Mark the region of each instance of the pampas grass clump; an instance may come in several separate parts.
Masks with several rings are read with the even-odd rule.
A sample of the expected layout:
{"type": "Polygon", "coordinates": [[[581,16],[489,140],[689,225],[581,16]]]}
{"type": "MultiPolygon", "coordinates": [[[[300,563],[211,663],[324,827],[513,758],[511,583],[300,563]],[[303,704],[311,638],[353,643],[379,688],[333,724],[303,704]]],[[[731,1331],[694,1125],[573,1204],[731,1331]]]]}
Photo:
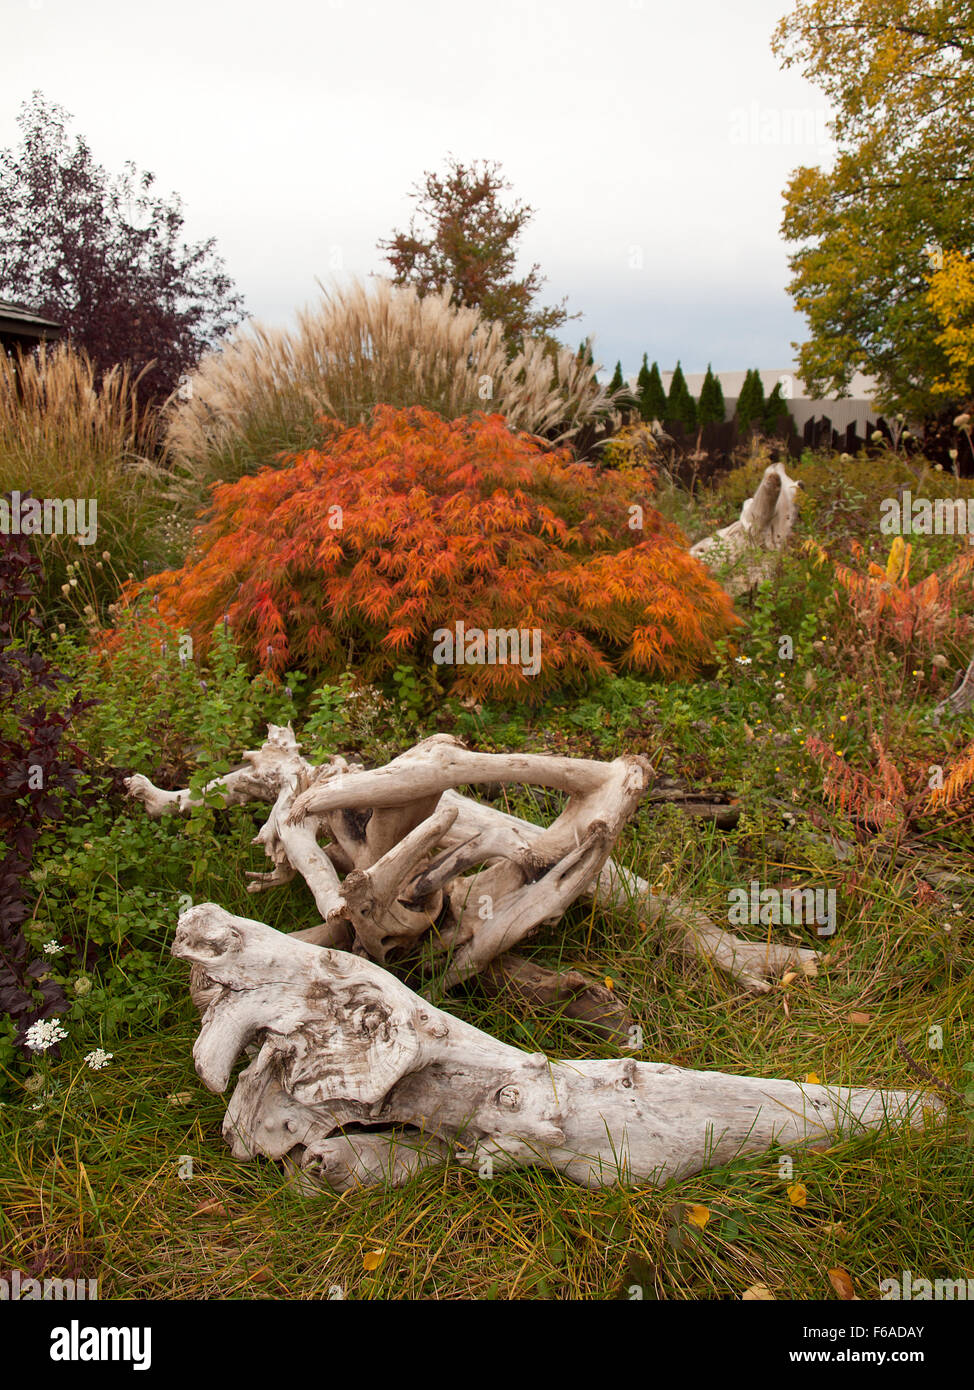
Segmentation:
{"type": "Polygon", "coordinates": [[[197,490],[220,478],[228,482],[274,462],[280,454],[311,448],[319,439],[316,417],[330,415],[352,426],[366,420],[376,405],[421,406],[452,419],[477,411],[502,414],[510,426],[561,443],[569,442],[582,426],[609,413],[613,399],[596,379],[596,364],[580,360],[570,348],[554,349],[542,339],[524,339],[521,351],[511,361],[505,348],[502,324],[483,319],[478,309],[453,305],[448,290],[421,297],[413,287],[396,287],[388,280],[323,290],[320,305],[299,315],[297,330],[271,330],[254,323],[244,326],[222,349],[205,357],[173,407],[166,440],[175,466],[197,490]]]}

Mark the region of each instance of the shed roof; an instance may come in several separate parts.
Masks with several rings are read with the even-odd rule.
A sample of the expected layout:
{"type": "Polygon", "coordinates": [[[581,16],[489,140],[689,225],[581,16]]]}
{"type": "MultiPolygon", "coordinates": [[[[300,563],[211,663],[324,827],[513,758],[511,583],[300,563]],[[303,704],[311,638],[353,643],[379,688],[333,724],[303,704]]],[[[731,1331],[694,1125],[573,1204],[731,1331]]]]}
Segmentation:
{"type": "Polygon", "coordinates": [[[44,318],[21,305],[0,298],[0,333],[10,334],[15,336],[45,338],[56,332],[60,331],[61,325],[51,320],[44,318]]]}

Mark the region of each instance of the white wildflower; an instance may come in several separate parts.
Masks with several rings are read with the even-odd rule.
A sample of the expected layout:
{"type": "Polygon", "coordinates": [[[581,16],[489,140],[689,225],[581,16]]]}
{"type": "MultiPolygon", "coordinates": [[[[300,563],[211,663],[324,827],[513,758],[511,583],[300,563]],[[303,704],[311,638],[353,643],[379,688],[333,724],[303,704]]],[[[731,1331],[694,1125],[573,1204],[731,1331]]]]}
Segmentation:
{"type": "Polygon", "coordinates": [[[59,1019],[38,1020],[27,1029],[25,1037],[26,1044],[31,1051],[45,1051],[61,1041],[67,1038],[68,1034],[62,1027],[59,1019]]]}
{"type": "Polygon", "coordinates": [[[99,1070],[104,1069],[113,1058],[113,1054],[98,1048],[89,1053],[85,1056],[84,1061],[91,1070],[99,1070]]]}

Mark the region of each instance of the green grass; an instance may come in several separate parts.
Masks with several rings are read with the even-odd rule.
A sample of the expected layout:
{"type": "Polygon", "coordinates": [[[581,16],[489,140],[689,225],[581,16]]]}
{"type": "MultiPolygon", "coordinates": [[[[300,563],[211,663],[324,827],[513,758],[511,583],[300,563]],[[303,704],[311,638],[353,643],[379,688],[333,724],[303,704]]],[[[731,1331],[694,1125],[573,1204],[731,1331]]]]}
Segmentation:
{"type": "MultiPolygon", "coordinates": [[[[185,821],[148,822],[139,808],[117,800],[46,839],[32,931],[35,944],[54,937],[71,947],[51,965],[68,986],[86,971],[94,986],[73,1003],[62,1060],[0,1065],[0,1269],[100,1278],[101,1297],[146,1298],[566,1299],[737,1299],[759,1282],[781,1300],[835,1298],[828,1270],[845,1268],[862,1299],[876,1299],[884,1277],[974,1278],[972,1110],[958,1097],[944,1126],[875,1133],[822,1150],[773,1151],[663,1187],[588,1191],[547,1170],[519,1170],[485,1180],[451,1160],[395,1190],[376,1188],[307,1198],[276,1163],[236,1163],[220,1136],[225,1099],[204,1090],[191,1065],[198,1022],[188,998],[186,968],[168,955],[182,892],[287,930],[312,925],[318,914],[302,882],[253,898],[244,891],[244,869],[265,866],[254,837],[261,809],[204,810],[185,821]],[[81,1060],[96,1045],[115,1054],[105,1071],[90,1071],[81,1060]],[[702,1230],[688,1220],[689,1208],[704,1205],[711,1215],[702,1230]],[[805,1186],[805,1206],[789,1199],[793,1184],[805,1186]]],[[[610,758],[625,749],[649,755],[660,773],[740,797],[741,821],[731,832],[645,802],[624,834],[616,856],[649,881],[696,903],[725,924],[731,887],[788,882],[836,889],[839,929],[822,943],[808,926],[772,930],[824,951],[821,973],[751,996],[702,960],[684,956],[664,927],[580,905],[525,947],[539,960],[612,980],[643,1032],[636,1058],[734,1073],[913,1089],[920,1085],[897,1045],[961,1093],[974,1060],[974,982],[970,968],[974,898],[968,885],[932,894],[921,875],[970,864],[972,802],[922,824],[918,853],[897,865],[890,836],[862,835],[829,808],[803,738],[813,729],[868,770],[870,730],[879,728],[912,787],[931,761],[949,761],[974,735],[974,719],[933,730],[924,717],[941,692],[929,660],[913,680],[910,653],[888,664],[863,657],[826,580],[797,552],[742,611],[749,626],[699,683],[665,686],[621,677],[580,700],[540,711],[432,709],[416,729],[389,726],[377,702],[357,729],[341,704],[314,726],[324,747],[333,716],[336,742],[383,757],[437,727],[452,727],[482,745],[610,758]],[[785,669],[774,656],[778,632],[796,632],[808,611],[815,618],[785,669]],[[850,856],[835,852],[824,827],[854,844],[850,856]],[[942,1049],[928,1048],[931,1028],[942,1029],[942,1049]]],[[[213,757],[247,744],[255,699],[226,665],[223,683],[197,695],[191,680],[167,713],[155,705],[170,769],[184,769],[197,738],[213,757]]],[[[516,1046],[569,1058],[617,1055],[580,1023],[485,997],[474,981],[449,995],[448,1010],[516,1046]]],[[[102,762],[143,754],[138,680],[131,673],[118,687],[118,706],[93,710],[87,727],[102,762]]],[[[530,794],[512,792],[497,804],[536,820],[543,812],[530,794]]],[[[734,511],[719,495],[705,507],[734,511]]]]}
{"type": "MultiPolygon", "coordinates": [[[[101,1073],[67,1060],[50,1069],[57,1088],[46,1101],[19,1086],[0,1113],[0,1260],[12,1268],[62,1273],[69,1266],[100,1277],[102,1297],[326,1297],[336,1287],[348,1298],[614,1298],[639,1285],[645,1298],[739,1298],[750,1285],[763,1282],[780,1298],[829,1298],[828,1269],[842,1265],[864,1298],[877,1297],[879,1281],[906,1269],[930,1277],[974,1277],[967,1208],[973,1196],[971,1130],[960,1105],[946,1127],[865,1137],[819,1152],[793,1152],[793,1181],[806,1185],[807,1205],[792,1205],[776,1152],[655,1190],[587,1191],[547,1171],[522,1171],[483,1180],[452,1162],[400,1188],[307,1199],[275,1164],[234,1162],[219,1135],[225,1100],[202,1090],[191,1065],[196,1020],[185,993],[185,971],[165,954],[175,913],[167,906],[150,926],[169,1006],[153,1023],[111,1046],[115,1060],[101,1073]],[[684,1208],[708,1206],[712,1218],[701,1232],[688,1222],[684,1208]],[[365,1254],[386,1251],[379,1270],[365,1270],[365,1254]]],[[[963,1086],[962,1066],[974,1056],[971,1033],[970,922],[911,907],[911,880],[882,875],[866,854],[855,893],[841,896],[840,926],[819,977],[754,998],[699,961],[685,959],[660,931],[576,906],[562,931],[537,938],[530,950],[541,959],[612,979],[644,1031],[639,1059],[801,1080],[813,1071],[827,1084],[915,1085],[895,1040],[953,1084],[963,1086]],[[924,1047],[932,1022],[944,1028],[942,1052],[924,1047]],[[870,1014],[867,1026],[849,1021],[852,1012],[870,1014]]],[[[688,834],[679,812],[639,813],[626,853],[636,870],[701,902],[719,919],[729,883],[823,871],[795,846],[785,857],[752,854],[753,832],[688,834]]],[[[571,1020],[512,1012],[470,986],[451,997],[450,1011],[516,1045],[557,1055],[612,1056],[614,1051],[571,1020]]],[[[265,896],[258,906],[242,892],[241,866],[259,860],[246,846],[253,820],[241,810],[219,874],[209,876],[204,896],[283,927],[313,922],[315,909],[302,885],[265,896]]],[[[159,879],[160,893],[175,896],[180,884],[159,879]]],[[[845,863],[832,871],[837,883],[854,871],[845,863]]]]}

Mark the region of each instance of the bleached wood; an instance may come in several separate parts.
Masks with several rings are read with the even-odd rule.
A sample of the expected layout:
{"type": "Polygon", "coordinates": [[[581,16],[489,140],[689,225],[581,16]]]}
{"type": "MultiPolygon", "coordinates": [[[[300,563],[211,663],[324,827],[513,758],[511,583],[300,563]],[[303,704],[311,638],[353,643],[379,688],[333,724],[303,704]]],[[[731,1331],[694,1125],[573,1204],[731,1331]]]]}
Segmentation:
{"type": "Polygon", "coordinates": [[[752,587],[767,573],[773,554],[786,546],[797,516],[796,499],[799,483],[788,475],[782,463],[776,463],[765,469],[762,479],[753,496],[745,501],[738,521],[693,544],[690,553],[721,574],[722,583],[729,593],[736,595],[752,587]]]}
{"type": "MultiPolygon", "coordinates": [[[[314,944],[351,948],[382,962],[425,939],[442,961],[440,988],[447,989],[485,968],[546,922],[556,921],[577,897],[596,895],[600,903],[673,931],[681,950],[707,958],[750,991],[763,992],[789,968],[814,975],[818,953],[808,948],[742,940],[678,897],[655,895],[646,882],[609,858],[615,840],[653,779],[647,761],[627,756],[609,763],[540,755],[472,753],[444,734],[425,740],[384,767],[368,771],[337,756],[317,767],[303,760],[291,727],[270,726],[266,744],[244,755],[246,765],[207,785],[229,805],[260,799],[274,803],[257,839],[274,865],[270,873],[250,873],[252,893],[279,885],[300,873],[310,887],[323,921],[299,935],[314,944]],[[476,782],[493,786],[531,783],[568,793],[563,813],[545,828],[459,794],[457,787],[476,782]]],[[[164,792],[139,775],[129,780],[129,791],[154,817],[171,810],[184,813],[200,802],[187,791],[164,792]]]]}
{"type": "MultiPolygon", "coordinates": [[[[817,975],[818,953],[813,949],[768,942],[749,942],[717,926],[706,914],[674,895],[656,894],[642,878],[608,858],[595,882],[586,885],[582,896],[595,898],[601,904],[671,930],[681,951],[708,959],[751,992],[764,993],[772,987],[772,983],[790,968],[809,977],[817,975]]],[[[502,854],[525,850],[541,832],[540,826],[448,790],[442,798],[443,803],[460,810],[447,836],[446,841],[475,838],[485,853],[502,854]]]]}
{"type": "Polygon", "coordinates": [[[342,1190],[358,1183],[398,1183],[451,1151],[457,1160],[487,1177],[511,1166],[550,1167],[589,1187],[638,1182],[658,1184],[779,1144],[786,1148],[894,1123],[918,1125],[943,1111],[940,1100],[911,1091],[802,1085],[792,1081],[734,1076],[632,1060],[557,1061],[512,1047],[435,1008],[371,960],[301,942],[258,922],[233,916],[215,904],[201,904],[181,914],[172,953],[192,963],[204,1012],[193,1058],[202,1081],[214,1092],[226,1090],[236,1060],[247,1047],[257,1053],[237,1078],[223,1130],[238,1158],[290,1156],[304,1177],[342,1190]]]}
{"type": "Polygon", "coordinates": [[[974,705],[974,656],[966,669],[960,676],[953,691],[935,707],[933,713],[934,721],[938,722],[947,713],[955,715],[964,713],[974,705]]]}

